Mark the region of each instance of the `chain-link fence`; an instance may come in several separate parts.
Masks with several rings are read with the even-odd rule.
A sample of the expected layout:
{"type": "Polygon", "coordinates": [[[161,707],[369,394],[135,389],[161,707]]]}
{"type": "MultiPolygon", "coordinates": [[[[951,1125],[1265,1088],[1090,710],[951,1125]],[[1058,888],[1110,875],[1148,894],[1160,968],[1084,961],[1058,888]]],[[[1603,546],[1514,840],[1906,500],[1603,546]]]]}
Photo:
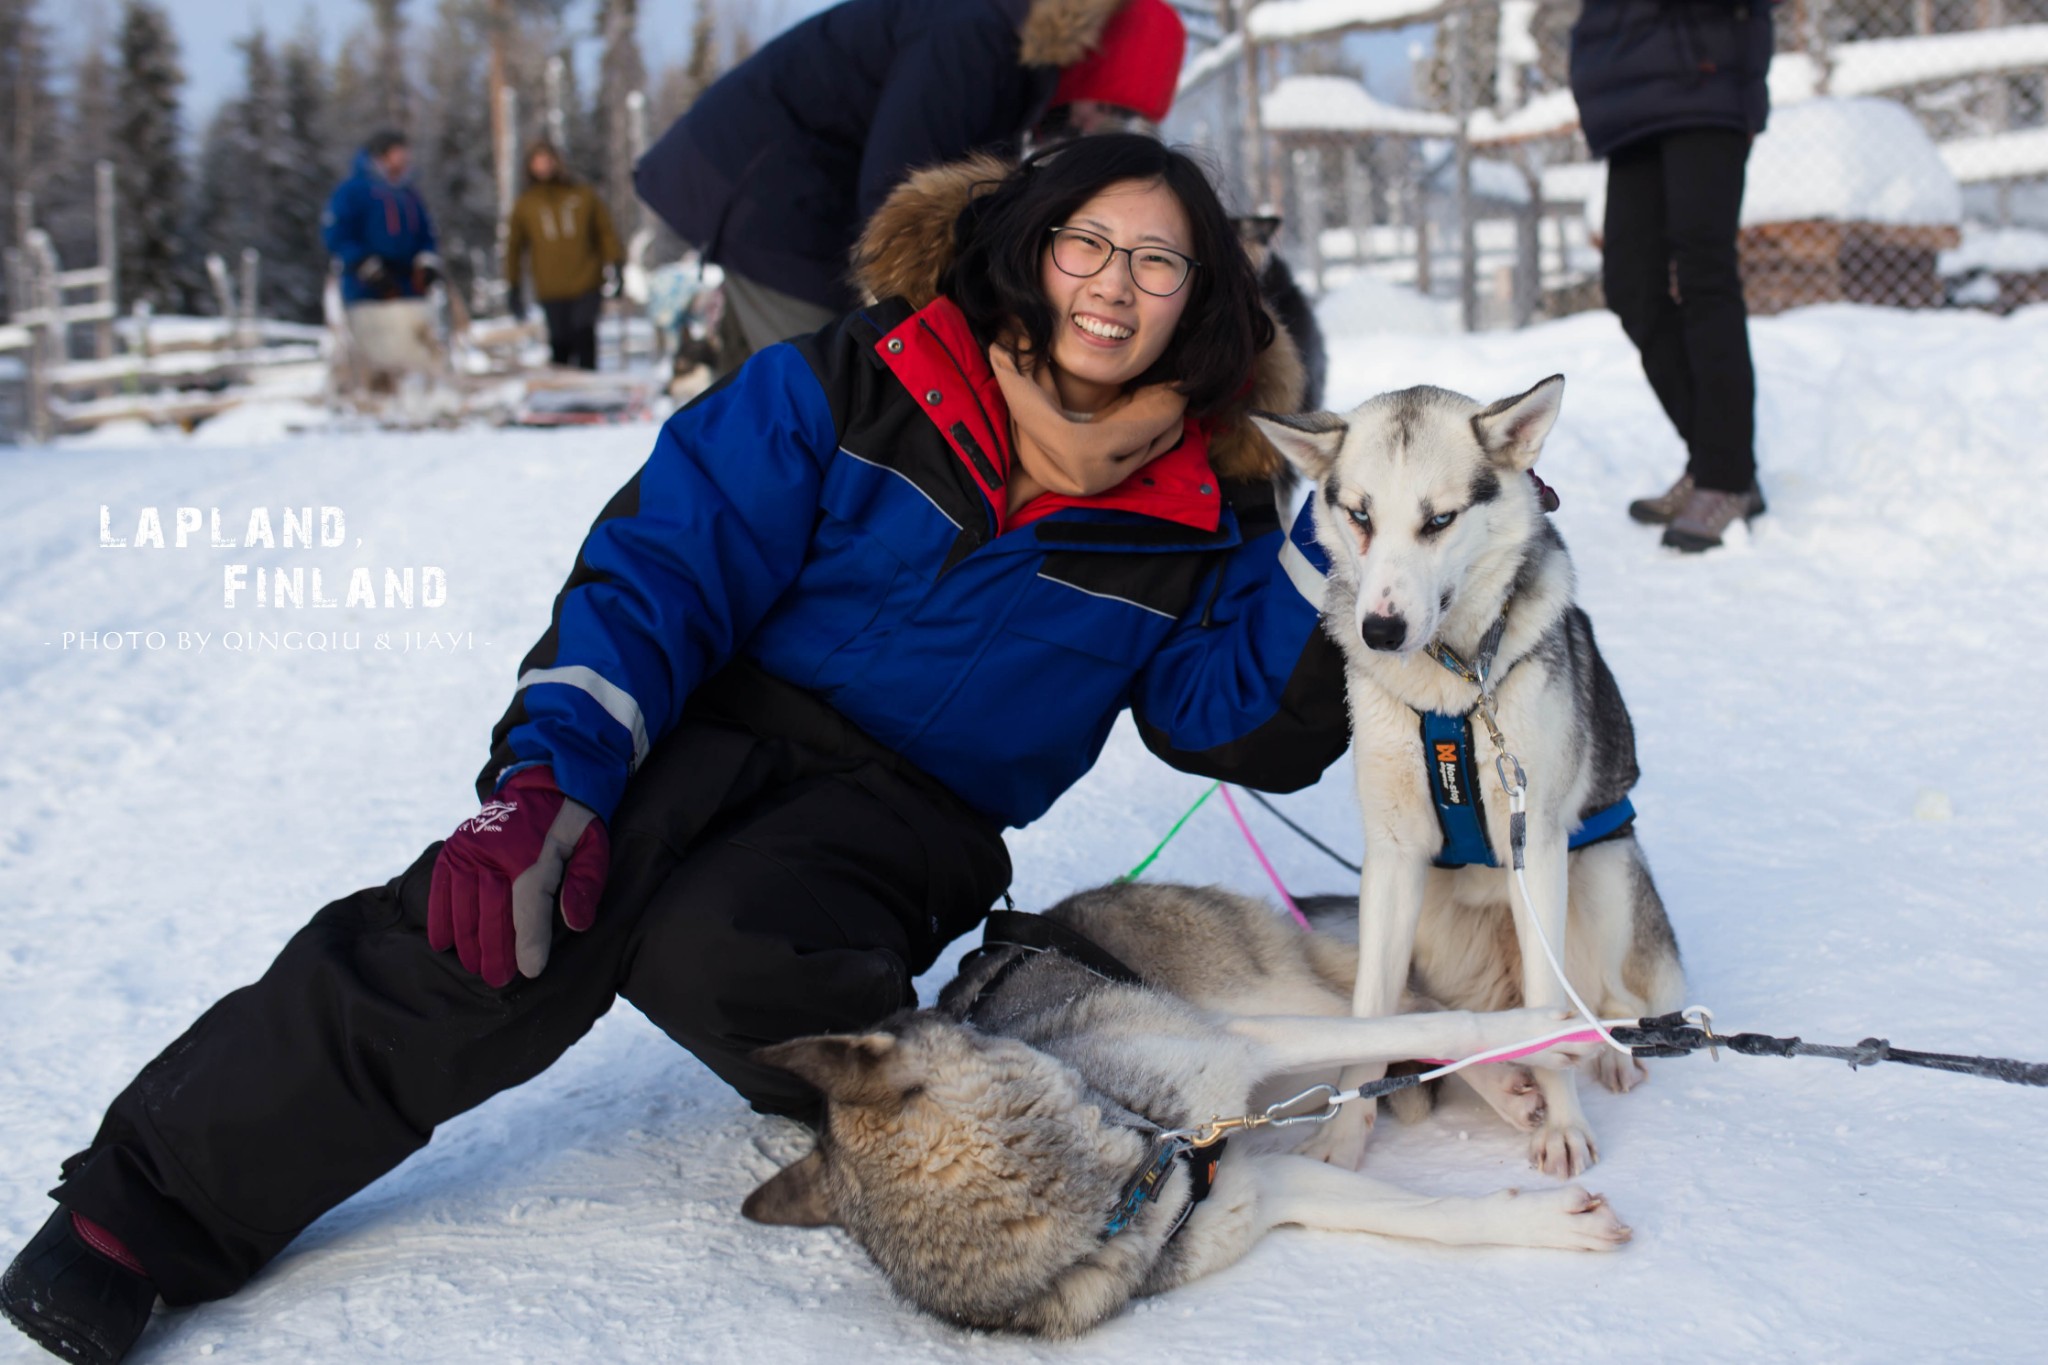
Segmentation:
{"type": "MultiPolygon", "coordinates": [[[[1248,208],[1268,204],[1289,221],[1280,249],[1313,292],[1358,289],[1386,307],[1399,290],[1467,326],[1510,326],[1598,306],[1605,165],[1590,159],[1568,86],[1569,36],[1578,0],[1509,0],[1473,5],[1421,0],[1217,0],[1187,5],[1197,46],[1169,134],[1207,147],[1248,208]]],[[[1911,308],[1968,307],[2005,311],[2048,299],[2048,0],[1789,0],[1773,7],[1777,49],[1769,74],[1772,119],[1750,154],[1740,242],[1746,293],[1754,313],[1838,300],[1911,308]]],[[[1730,0],[1676,0],[1724,13],[1730,0]]]]}

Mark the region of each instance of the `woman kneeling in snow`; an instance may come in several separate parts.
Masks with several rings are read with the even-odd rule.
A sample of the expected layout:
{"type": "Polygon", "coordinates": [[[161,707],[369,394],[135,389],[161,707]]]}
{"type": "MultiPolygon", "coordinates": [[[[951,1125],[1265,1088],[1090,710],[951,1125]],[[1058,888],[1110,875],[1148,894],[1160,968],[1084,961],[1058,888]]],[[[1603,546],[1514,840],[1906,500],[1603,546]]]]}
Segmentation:
{"type": "Polygon", "coordinates": [[[1000,831],[1033,821],[1090,768],[1125,706],[1153,751],[1183,770],[1283,791],[1310,783],[1347,745],[1341,661],[1318,627],[1317,556],[1303,520],[1286,533],[1272,486],[1280,463],[1242,414],[1295,406],[1301,371],[1260,305],[1256,281],[1214,192],[1192,160],[1142,137],[1113,134],[1068,145],[1015,169],[987,160],[919,174],[879,212],[859,250],[860,283],[881,300],[808,337],[771,347],[666,424],[647,463],[597,518],[522,674],[478,784],[484,807],[392,881],[327,905],[258,981],[218,1002],[117,1097],[91,1147],[65,1164],[57,1212],[0,1283],[0,1307],[40,1342],[84,1360],[119,1360],[141,1332],[156,1294],[176,1306],[232,1294],[315,1219],[423,1146],[438,1123],[538,1074],[623,995],[763,1112],[809,1116],[817,1098],[801,1080],[752,1060],[757,1048],[799,1035],[862,1029],[916,1000],[912,984],[950,940],[975,928],[1011,874],[1000,831]]]}

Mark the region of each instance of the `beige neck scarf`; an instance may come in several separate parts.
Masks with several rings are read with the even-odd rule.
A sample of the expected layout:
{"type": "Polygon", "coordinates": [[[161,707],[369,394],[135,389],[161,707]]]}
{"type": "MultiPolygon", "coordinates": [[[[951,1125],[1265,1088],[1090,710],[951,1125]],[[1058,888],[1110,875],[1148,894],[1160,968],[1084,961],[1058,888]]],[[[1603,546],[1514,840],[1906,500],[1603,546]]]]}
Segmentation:
{"type": "Polygon", "coordinates": [[[1076,420],[1063,410],[1049,365],[1041,365],[1029,377],[1021,371],[1004,345],[991,345],[987,355],[1009,411],[1014,458],[1008,479],[1009,507],[1013,512],[1043,491],[1082,498],[1114,488],[1181,441],[1187,400],[1167,384],[1149,385],[1122,396],[1085,420],[1076,420]]]}

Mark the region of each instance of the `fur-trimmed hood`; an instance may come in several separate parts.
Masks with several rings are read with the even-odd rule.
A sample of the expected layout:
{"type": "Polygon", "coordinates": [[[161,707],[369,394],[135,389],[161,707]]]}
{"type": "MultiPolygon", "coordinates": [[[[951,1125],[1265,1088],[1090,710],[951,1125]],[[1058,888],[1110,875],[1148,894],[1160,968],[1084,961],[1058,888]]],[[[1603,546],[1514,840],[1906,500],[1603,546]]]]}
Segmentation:
{"type": "Polygon", "coordinates": [[[1020,31],[1020,63],[1027,66],[1065,67],[1076,63],[1098,46],[1104,29],[1126,0],[1033,0],[1020,31]]]}
{"type": "MultiPolygon", "coordinates": [[[[869,221],[854,251],[853,280],[858,292],[875,299],[900,297],[920,310],[939,295],[939,281],[954,257],[954,223],[972,200],[994,188],[1015,167],[1012,162],[985,152],[951,164],[917,171],[896,188],[869,221]]],[[[1288,469],[1282,457],[1244,416],[1251,411],[1290,413],[1301,409],[1307,375],[1294,341],[1275,319],[1273,343],[1257,357],[1250,391],[1210,425],[1210,461],[1217,474],[1226,479],[1274,478],[1288,469]]],[[[1065,0],[1066,8],[1084,8],[1082,0],[1065,0]]],[[[1062,7],[1048,0],[1033,10],[1062,7]]],[[[1114,3],[1098,7],[1113,12],[1114,3]]]]}

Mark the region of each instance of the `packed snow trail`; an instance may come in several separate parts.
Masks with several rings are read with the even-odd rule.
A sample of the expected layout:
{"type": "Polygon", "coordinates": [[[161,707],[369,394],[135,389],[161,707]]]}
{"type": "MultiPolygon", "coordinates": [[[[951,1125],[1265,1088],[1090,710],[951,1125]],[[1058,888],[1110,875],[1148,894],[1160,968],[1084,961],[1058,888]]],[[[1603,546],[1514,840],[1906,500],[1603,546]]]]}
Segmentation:
{"type": "MultiPolygon", "coordinates": [[[[840,1233],[753,1227],[737,1216],[744,1194],[805,1145],[792,1126],[761,1120],[629,1008],[617,1009],[543,1078],[445,1126],[426,1152],[320,1222],[241,1296],[153,1324],[137,1360],[293,1361],[1123,1361],[1138,1357],[1343,1361],[2013,1360],[2048,1340],[2048,1095],[1963,1077],[1736,1058],[1662,1061],[1634,1095],[1586,1094],[1604,1158],[1590,1176],[1637,1232],[1618,1256],[1445,1249],[1361,1236],[1280,1231],[1227,1272],[1133,1309],[1070,1346],[966,1337],[899,1304],[840,1233]]],[[[1543,460],[1588,609],[1633,712],[1642,762],[1639,831],[1678,930],[1693,989],[1725,1027],[2048,1061],[2048,723],[2040,709],[2048,555],[2048,308],[1995,319],[1834,307],[1755,322],[1766,518],[1730,548],[1695,559],[1664,552],[1621,508],[1676,475],[1683,457],[1613,319],[1589,315],[1511,335],[1332,337],[1334,398],[1429,381],[1491,399],[1565,372],[1564,413],[1543,460]]],[[[653,429],[280,436],[253,414],[207,434],[0,455],[0,882],[10,894],[0,925],[0,1253],[10,1256],[44,1219],[58,1161],[86,1142],[113,1092],[215,997],[251,979],[321,903],[390,875],[469,812],[488,733],[588,522],[648,451],[653,429]],[[224,608],[223,564],[444,570],[445,607],[224,608]],[[229,537],[259,508],[342,507],[348,544],[308,550],[100,548],[99,506],[131,541],[142,508],[219,507],[229,537]],[[361,630],[361,650],[223,652],[224,631],[361,630]],[[64,631],[164,630],[166,649],[65,650],[64,631]],[[375,632],[453,632],[455,649],[376,651],[375,632]],[[206,651],[176,649],[176,631],[210,633],[206,651]]],[[[1122,725],[1097,772],[1013,843],[1019,905],[1031,909],[1129,868],[1203,785],[1152,760],[1122,725]]],[[[1462,1193],[1543,1182],[1524,1168],[1525,1139],[1462,1097],[1419,1126],[1380,1125],[1369,1170],[1416,1190],[1462,1193]]],[[[1148,875],[1269,891],[1225,813],[1211,802],[1148,875]]],[[[1347,767],[1281,806],[1341,851],[1359,846],[1347,767]]],[[[1345,874],[1254,808],[1246,812],[1296,893],[1346,891],[1345,874]]],[[[1,1331],[0,1362],[42,1360],[21,1336],[1,1331]]]]}

